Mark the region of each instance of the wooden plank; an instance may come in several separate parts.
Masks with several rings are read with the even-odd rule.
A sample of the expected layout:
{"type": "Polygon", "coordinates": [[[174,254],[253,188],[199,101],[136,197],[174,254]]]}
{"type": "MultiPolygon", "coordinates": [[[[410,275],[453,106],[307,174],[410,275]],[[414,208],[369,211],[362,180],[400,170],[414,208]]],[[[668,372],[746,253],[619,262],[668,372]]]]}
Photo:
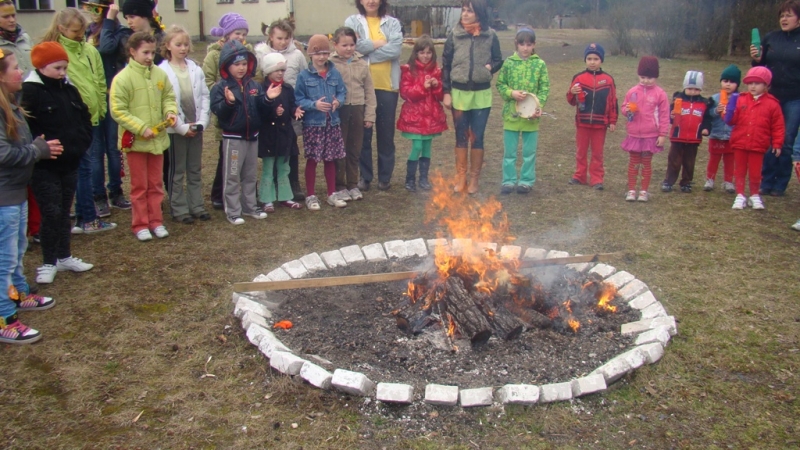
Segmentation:
{"type": "MultiPolygon", "coordinates": [[[[412,279],[419,273],[415,271],[398,272],[317,278],[305,278],[282,281],[252,282],[243,282],[232,285],[235,293],[245,292],[268,291],[308,288],[314,288],[361,284],[377,283],[412,279]]],[[[525,268],[554,265],[561,265],[577,263],[607,261],[618,254],[612,253],[545,259],[537,260],[527,260],[521,261],[519,268],[525,268]]]]}

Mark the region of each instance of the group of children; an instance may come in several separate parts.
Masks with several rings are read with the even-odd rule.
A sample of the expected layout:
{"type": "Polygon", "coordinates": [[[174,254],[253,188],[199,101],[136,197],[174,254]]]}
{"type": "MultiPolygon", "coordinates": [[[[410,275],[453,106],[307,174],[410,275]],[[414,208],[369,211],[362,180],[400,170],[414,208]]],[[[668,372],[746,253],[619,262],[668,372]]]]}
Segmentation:
{"type": "MultiPolygon", "coordinates": [[[[763,156],[769,151],[779,155],[784,137],[784,120],[778,100],[767,92],[773,76],[766,67],[752,67],[741,80],[741,72],[734,64],[724,68],[720,78],[720,91],[707,98],[703,97],[704,77],[702,72],[688,70],[683,81],[683,90],[674,93],[671,104],[665,91],[657,85],[659,66],[657,58],[646,55],[640,59],[637,72],[640,82],[626,93],[620,109],[627,120],[627,135],[620,147],[629,153],[627,201],[648,202],[653,155],[664,150],[666,139],[670,140],[666,175],[661,185],[662,192],[671,192],[676,181],[684,193],[692,192],[695,163],[699,145],[705,135],[709,137],[709,156],[704,191],[714,190],[716,174],[721,160],[723,164],[723,187],[725,191],[736,195],[732,208],[764,209],[763,200],[759,194],[763,156]],[[742,94],[737,91],[743,81],[748,90],[742,94]],[[749,179],[749,196],[745,196],[745,178],[749,179]]],[[[575,76],[567,95],[568,103],[577,107],[576,122],[576,170],[569,184],[587,184],[587,152],[591,146],[588,183],[596,189],[603,190],[603,148],[606,129],[615,131],[618,109],[613,79],[600,68],[604,55],[603,47],[591,43],[585,50],[586,70],[575,76]]]]}

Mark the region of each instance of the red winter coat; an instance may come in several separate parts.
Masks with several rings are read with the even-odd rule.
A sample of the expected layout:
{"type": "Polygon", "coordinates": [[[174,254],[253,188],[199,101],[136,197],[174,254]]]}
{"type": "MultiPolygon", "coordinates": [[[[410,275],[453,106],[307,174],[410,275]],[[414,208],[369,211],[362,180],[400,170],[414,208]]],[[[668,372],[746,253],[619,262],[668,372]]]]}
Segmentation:
{"type": "MultiPolygon", "coordinates": [[[[570,88],[577,83],[581,85],[585,96],[583,108],[578,108],[575,118],[576,126],[590,128],[605,128],[609,125],[616,124],[618,117],[618,106],[616,89],[614,79],[601,69],[594,71],[586,69],[573,77],[570,88]]],[[[566,99],[571,106],[579,106],[579,95],[572,94],[568,89],[566,99]]]]}
{"type": "Polygon", "coordinates": [[[730,142],[733,149],[754,151],[764,153],[772,148],[779,148],[783,146],[785,131],[784,117],[778,100],[770,94],[764,94],[757,100],[749,93],[742,93],[738,99],[732,120],[728,123],[733,127],[731,134],[730,142]]]}
{"type": "Polygon", "coordinates": [[[441,69],[434,64],[423,65],[416,61],[416,73],[411,72],[409,65],[401,65],[400,95],[404,100],[397,123],[397,129],[404,132],[426,135],[436,134],[444,132],[448,127],[445,113],[441,103],[443,96],[441,73],[441,69]],[[423,87],[426,76],[438,80],[438,86],[428,89],[423,87]]]}

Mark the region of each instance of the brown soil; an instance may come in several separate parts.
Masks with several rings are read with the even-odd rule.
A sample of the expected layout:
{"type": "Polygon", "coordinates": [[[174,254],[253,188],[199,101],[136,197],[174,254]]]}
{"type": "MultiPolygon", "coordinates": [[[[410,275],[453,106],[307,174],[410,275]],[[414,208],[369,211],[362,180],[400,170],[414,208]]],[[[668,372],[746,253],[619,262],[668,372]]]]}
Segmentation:
{"type": "MultiPolygon", "coordinates": [[[[451,341],[440,326],[433,326],[416,336],[405,333],[398,328],[392,311],[406,303],[406,282],[393,282],[322,289],[302,289],[284,292],[286,300],[275,316],[275,320],[291,320],[295,326],[289,330],[277,330],[278,336],[286,345],[318,363],[318,357],[331,362],[327,368],[341,368],[361,372],[376,382],[397,382],[411,384],[421,393],[427,383],[449,384],[467,388],[513,384],[543,384],[566,381],[587,374],[627,347],[631,341],[619,334],[620,324],[638,320],[638,314],[618,300],[611,302],[620,307],[616,314],[596,315],[588,309],[578,333],[548,329],[528,329],[517,339],[508,342],[493,336],[487,344],[473,348],[466,339],[451,341]]],[[[353,275],[419,269],[426,261],[415,258],[400,262],[360,263],[334,269],[328,272],[330,276],[353,275]]],[[[535,273],[549,291],[563,291],[566,278],[587,278],[572,269],[538,269],[535,273]]]]}

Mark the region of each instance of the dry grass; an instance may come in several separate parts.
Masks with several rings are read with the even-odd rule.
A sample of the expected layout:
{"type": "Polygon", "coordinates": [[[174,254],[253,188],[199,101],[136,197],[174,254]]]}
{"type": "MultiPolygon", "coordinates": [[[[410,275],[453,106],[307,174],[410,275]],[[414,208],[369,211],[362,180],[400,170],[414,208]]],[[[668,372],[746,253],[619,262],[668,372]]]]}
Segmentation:
{"type": "MultiPolygon", "coordinates": [[[[649,204],[624,203],[627,156],[618,148],[624,132],[610,133],[606,148],[606,191],[566,185],[574,166],[574,131],[572,113],[563,98],[572,75],[583,67],[579,60],[549,65],[553,88],[547,108],[558,120],[543,118],[537,166],[538,178],[533,195],[502,198],[519,244],[583,253],[617,251],[626,256],[615,264],[644,280],[679,322],[679,331],[660,363],[641,369],[605,393],[569,403],[521,408],[464,411],[438,429],[419,432],[379,417],[360,415],[357,400],[319,391],[270,372],[266,360],[246,340],[231,312],[230,286],[310,252],[435,234],[421,219],[426,196],[407,194],[401,184],[409,146],[399,135],[395,187],[389,192],[370,191],[363,202],[339,211],[326,207],[319,213],[279,210],[268,219],[233,228],[218,211],[211,222],[185,226],[169,222],[170,239],[141,244],[129,233],[130,213],[113,211],[119,230],[94,236],[76,236],[73,254],[97,265],[86,274],[61,273],[42,293],[57,297],[58,307],[45,313],[23,313],[23,319],[44,333],[43,343],[23,348],[5,346],[0,390],[2,446],[8,448],[476,448],[782,448],[798,446],[798,336],[800,285],[797,252],[800,235],[787,228],[798,216],[798,187],[793,181],[786,198],[767,198],[767,211],[731,211],[732,197],[724,193],[654,194],[649,204]]],[[[498,101],[490,119],[482,196],[494,195],[499,187],[502,144],[498,101]]],[[[670,93],[678,88],[687,69],[705,70],[710,91],[726,62],[662,61],[662,85],[670,93]]],[[[621,94],[634,83],[636,59],[608,57],[605,66],[616,77],[621,94]]],[[[452,174],[452,131],[435,141],[434,168],[452,174]]],[[[210,141],[206,147],[204,181],[210,185],[217,150],[210,141]]],[[[34,247],[26,257],[27,275],[32,277],[42,255],[34,247]]],[[[654,188],[663,178],[666,160],[663,154],[654,158],[654,188]]],[[[704,145],[698,158],[696,181],[702,179],[707,156],[704,145]]]]}

